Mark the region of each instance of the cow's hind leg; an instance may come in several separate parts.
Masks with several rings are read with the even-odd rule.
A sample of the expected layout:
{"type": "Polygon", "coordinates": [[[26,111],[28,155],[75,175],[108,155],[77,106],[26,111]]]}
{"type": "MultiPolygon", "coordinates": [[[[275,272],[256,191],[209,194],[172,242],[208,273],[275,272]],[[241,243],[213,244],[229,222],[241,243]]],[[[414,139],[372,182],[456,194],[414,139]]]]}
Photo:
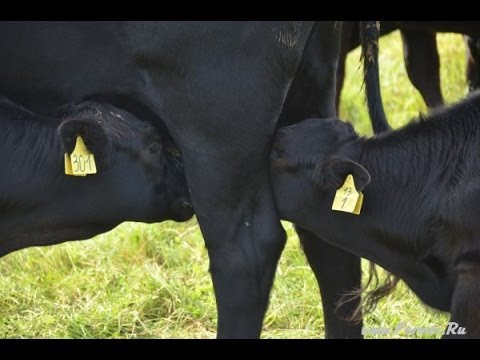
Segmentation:
{"type": "MultiPolygon", "coordinates": [[[[175,52],[162,52],[158,46],[151,52],[159,57],[152,59],[146,64],[151,68],[146,74],[144,84],[145,102],[163,121],[182,152],[192,202],[209,254],[211,272],[218,310],[218,338],[243,338],[259,336],[278,259],[285,243],[285,235],[278,216],[269,179],[269,157],[275,129],[289,89],[313,26],[311,22],[236,22],[230,23],[214,22],[206,24],[201,22],[179,23],[167,23],[167,30],[177,34],[165,46],[175,45],[175,52]]],[[[324,22],[320,25],[327,35],[335,32],[335,22],[324,22]]]]}
{"type": "Polygon", "coordinates": [[[419,91],[428,107],[431,108],[443,105],[444,101],[441,93],[440,78],[440,64],[436,41],[436,34],[431,32],[408,30],[403,29],[401,32],[403,42],[405,66],[409,77],[412,83],[419,91]]]}
{"type": "Polygon", "coordinates": [[[347,56],[350,51],[359,45],[359,27],[358,22],[346,21],[343,24],[341,40],[339,52],[336,79],[335,107],[338,114],[340,104],[341,92],[343,87],[345,75],[345,68],[347,56]]]}
{"type": "MultiPolygon", "coordinates": [[[[334,104],[336,72],[337,68],[337,56],[340,50],[343,63],[350,44],[344,44],[346,48],[340,49],[339,27],[328,30],[325,24],[319,22],[316,26],[304,52],[303,57],[285,103],[282,116],[289,123],[295,123],[309,117],[327,118],[336,116],[334,104]]],[[[296,228],[304,248],[305,253],[318,281],[321,291],[326,331],[326,337],[333,338],[354,338],[361,337],[361,326],[352,324],[339,318],[335,311],[336,304],[342,295],[360,284],[360,263],[359,259],[327,244],[312,234],[296,228]],[[340,272],[336,271],[338,265],[340,272]]],[[[358,23],[346,22],[343,29],[348,36],[353,30],[353,37],[358,37],[358,23]]],[[[356,304],[351,303],[339,309],[339,315],[350,315],[356,304]]],[[[351,41],[348,37],[343,41],[351,41]]]]}
{"type": "Polygon", "coordinates": [[[470,92],[480,88],[480,37],[473,37],[465,36],[467,47],[467,80],[470,92]]]}
{"type": "Polygon", "coordinates": [[[306,230],[296,227],[297,232],[299,236],[305,253],[309,263],[316,276],[319,285],[322,301],[325,325],[325,334],[326,338],[362,338],[362,321],[354,322],[348,320],[356,308],[359,304],[359,299],[353,300],[342,305],[337,308],[337,306],[342,299],[342,295],[360,287],[361,283],[361,275],[360,258],[333,246],[321,240],[306,230]]]}
{"type": "Polygon", "coordinates": [[[210,269],[216,297],[218,313],[218,338],[254,338],[259,337],[278,260],[285,243],[285,234],[276,211],[267,175],[268,168],[266,154],[264,154],[264,165],[256,166],[262,156],[250,153],[243,161],[240,155],[222,161],[217,158],[195,154],[195,159],[188,161],[189,155],[187,152],[185,163],[191,186],[193,204],[206,244],[210,260],[210,269]]]}

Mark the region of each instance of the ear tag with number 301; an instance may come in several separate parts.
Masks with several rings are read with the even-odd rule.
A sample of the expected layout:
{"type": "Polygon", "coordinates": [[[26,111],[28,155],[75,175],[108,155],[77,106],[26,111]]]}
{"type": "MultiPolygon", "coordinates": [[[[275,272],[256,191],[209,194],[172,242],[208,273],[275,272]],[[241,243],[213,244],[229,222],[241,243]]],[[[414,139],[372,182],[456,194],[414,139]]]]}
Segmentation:
{"type": "Polygon", "coordinates": [[[64,154],[64,158],[65,174],[68,175],[74,175],[73,173],[70,156],[68,155],[70,154],[66,153],[64,154]]]}
{"type": "Polygon", "coordinates": [[[332,206],[332,210],[341,211],[351,213],[358,215],[360,214],[361,209],[363,202],[363,194],[359,191],[356,190],[353,177],[350,173],[346,179],[342,187],[337,190],[332,206]]]}
{"type": "Polygon", "coordinates": [[[76,139],[76,144],[73,151],[69,156],[66,152],[65,157],[65,174],[69,175],[78,176],[85,176],[88,174],[93,174],[97,173],[97,171],[94,156],[93,154],[89,152],[84,143],[83,139],[78,135],[76,139]]]}

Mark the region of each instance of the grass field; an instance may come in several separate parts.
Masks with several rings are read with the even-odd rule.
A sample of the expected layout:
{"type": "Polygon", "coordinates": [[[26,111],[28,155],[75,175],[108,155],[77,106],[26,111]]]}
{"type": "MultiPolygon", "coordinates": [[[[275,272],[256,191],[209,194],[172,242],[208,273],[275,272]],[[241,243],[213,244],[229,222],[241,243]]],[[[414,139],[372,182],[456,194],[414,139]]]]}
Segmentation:
{"type": "MultiPolygon", "coordinates": [[[[208,257],[196,221],[180,224],[170,222],[154,225],[126,223],[107,233],[88,241],[67,243],[51,247],[24,249],[0,259],[0,338],[215,338],[216,320],[215,302],[208,269],[208,257]]],[[[290,224],[284,222],[289,238],[278,268],[269,310],[264,321],[263,338],[324,338],[324,322],[316,283],[290,224]]],[[[400,126],[425,108],[420,96],[408,81],[404,68],[399,34],[396,32],[380,40],[381,54],[380,59],[383,97],[387,114],[394,127],[400,126]]],[[[420,303],[402,283],[394,294],[383,300],[376,310],[365,317],[365,328],[380,327],[392,329],[401,321],[412,327],[444,327],[449,316],[429,309],[420,303]]],[[[465,95],[466,86],[464,76],[464,45],[459,35],[440,35],[439,42],[442,64],[442,84],[444,96],[449,103],[465,95]]],[[[342,97],[341,117],[352,122],[357,130],[366,135],[371,133],[363,98],[362,79],[358,50],[349,55],[346,83],[342,97]]],[[[411,335],[400,331],[386,336],[370,335],[366,338],[405,337],[439,337],[415,334],[411,335]]]]}

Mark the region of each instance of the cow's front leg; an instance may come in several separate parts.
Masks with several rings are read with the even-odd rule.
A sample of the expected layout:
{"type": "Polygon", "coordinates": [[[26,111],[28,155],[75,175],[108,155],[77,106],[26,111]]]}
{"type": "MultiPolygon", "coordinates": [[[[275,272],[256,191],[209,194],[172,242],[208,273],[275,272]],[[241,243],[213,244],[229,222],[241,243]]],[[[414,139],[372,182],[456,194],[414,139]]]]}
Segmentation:
{"type": "Polygon", "coordinates": [[[196,153],[190,162],[186,153],[186,168],[191,189],[193,205],[206,243],[210,260],[210,269],[216,298],[218,313],[218,338],[256,338],[260,336],[263,318],[267,308],[271,288],[278,260],[285,243],[285,235],[275,208],[267,175],[268,168],[266,155],[250,153],[247,157],[239,155],[221,159],[218,152],[216,156],[200,155],[196,153]],[[260,163],[263,156],[264,166],[260,163]]]}
{"type": "Polygon", "coordinates": [[[297,226],[296,229],[302,244],[303,249],[319,284],[323,307],[325,326],[325,338],[361,338],[362,320],[360,312],[357,322],[348,320],[359,305],[360,299],[355,299],[339,306],[339,302],[342,301],[342,296],[361,286],[361,266],[359,257],[346,252],[323,241],[311,233],[297,226]]]}

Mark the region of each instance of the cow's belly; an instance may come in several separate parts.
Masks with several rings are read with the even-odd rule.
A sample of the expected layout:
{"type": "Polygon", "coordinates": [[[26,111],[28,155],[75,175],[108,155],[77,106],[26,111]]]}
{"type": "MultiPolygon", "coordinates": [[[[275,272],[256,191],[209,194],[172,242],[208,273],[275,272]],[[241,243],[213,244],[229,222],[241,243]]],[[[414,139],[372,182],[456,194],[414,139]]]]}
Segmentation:
{"type": "Polygon", "coordinates": [[[34,22],[30,23],[20,22],[1,22],[0,30],[0,93],[32,110],[45,113],[52,107],[75,101],[97,94],[131,92],[136,81],[135,76],[136,69],[131,57],[122,48],[115,37],[117,23],[91,23],[75,22],[66,24],[62,22],[54,23],[34,22]]]}

